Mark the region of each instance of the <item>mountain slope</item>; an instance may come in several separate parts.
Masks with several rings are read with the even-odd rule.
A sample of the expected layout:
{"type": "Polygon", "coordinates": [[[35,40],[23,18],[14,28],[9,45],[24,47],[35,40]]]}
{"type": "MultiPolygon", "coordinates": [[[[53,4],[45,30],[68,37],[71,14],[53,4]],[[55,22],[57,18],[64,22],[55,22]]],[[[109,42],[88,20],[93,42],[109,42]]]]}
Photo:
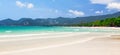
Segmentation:
{"type": "Polygon", "coordinates": [[[53,18],[44,19],[38,18],[33,20],[32,18],[22,18],[19,20],[13,20],[9,19],[1,20],[0,22],[0,26],[44,26],[48,25],[46,26],[51,25],[69,25],[83,23],[87,23],[92,22],[98,20],[103,20],[107,18],[117,17],[120,16],[120,12],[116,12],[118,13],[104,15],[94,16],[83,17],[69,18],[60,17],[52,19],[53,18]]]}

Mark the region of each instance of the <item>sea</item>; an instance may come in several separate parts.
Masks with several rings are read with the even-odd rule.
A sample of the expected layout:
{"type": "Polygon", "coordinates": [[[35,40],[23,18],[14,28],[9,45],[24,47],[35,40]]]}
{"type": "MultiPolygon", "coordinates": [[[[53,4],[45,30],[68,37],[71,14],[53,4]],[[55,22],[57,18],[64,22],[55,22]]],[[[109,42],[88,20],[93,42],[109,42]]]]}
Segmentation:
{"type": "Polygon", "coordinates": [[[89,32],[102,33],[120,33],[120,28],[115,29],[114,27],[110,28],[112,27],[99,28],[89,27],[71,27],[57,26],[0,26],[0,37],[4,35],[9,35],[7,36],[12,35],[21,35],[25,34],[23,35],[28,34],[26,35],[33,34],[47,33],[56,32],[81,32],[79,33],[85,32],[89,32]]]}

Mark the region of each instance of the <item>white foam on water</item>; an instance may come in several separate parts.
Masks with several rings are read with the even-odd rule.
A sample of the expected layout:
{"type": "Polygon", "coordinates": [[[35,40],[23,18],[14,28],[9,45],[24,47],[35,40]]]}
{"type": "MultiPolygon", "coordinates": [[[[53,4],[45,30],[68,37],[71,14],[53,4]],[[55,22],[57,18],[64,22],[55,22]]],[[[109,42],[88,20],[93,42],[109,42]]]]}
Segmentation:
{"type": "Polygon", "coordinates": [[[13,32],[9,30],[4,32],[8,33],[13,32]]]}

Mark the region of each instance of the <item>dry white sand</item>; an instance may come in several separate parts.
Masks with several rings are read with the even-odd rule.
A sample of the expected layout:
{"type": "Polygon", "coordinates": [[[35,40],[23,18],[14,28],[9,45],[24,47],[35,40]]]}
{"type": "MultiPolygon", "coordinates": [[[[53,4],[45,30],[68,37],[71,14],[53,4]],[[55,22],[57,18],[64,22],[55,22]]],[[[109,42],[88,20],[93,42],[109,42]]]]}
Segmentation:
{"type": "Polygon", "coordinates": [[[0,38],[0,55],[120,55],[120,37],[117,33],[117,35],[114,33],[84,33],[76,32],[70,33],[72,32],[68,33],[61,33],[57,32],[59,33],[51,33],[43,35],[33,35],[29,37],[30,36],[22,37],[8,37],[0,38]],[[112,35],[114,36],[111,36],[112,35]]]}

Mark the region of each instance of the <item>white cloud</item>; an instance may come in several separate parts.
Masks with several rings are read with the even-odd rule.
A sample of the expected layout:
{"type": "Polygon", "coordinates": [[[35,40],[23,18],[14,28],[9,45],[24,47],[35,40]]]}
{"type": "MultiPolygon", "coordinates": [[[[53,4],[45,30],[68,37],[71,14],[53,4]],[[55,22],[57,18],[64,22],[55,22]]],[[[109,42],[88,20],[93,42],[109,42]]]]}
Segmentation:
{"type": "Polygon", "coordinates": [[[114,10],[112,9],[116,10],[120,10],[120,0],[90,0],[92,4],[99,4],[106,5],[106,8],[109,10],[114,10]]]}
{"type": "Polygon", "coordinates": [[[84,12],[75,10],[69,10],[68,12],[76,16],[84,16],[85,15],[84,12]]]}
{"type": "Polygon", "coordinates": [[[109,3],[106,8],[110,10],[114,9],[115,10],[120,10],[120,3],[109,3]]]}
{"type": "Polygon", "coordinates": [[[90,3],[97,4],[108,4],[114,2],[118,2],[118,0],[89,0],[92,2],[90,3]]]}
{"type": "Polygon", "coordinates": [[[27,6],[23,3],[19,1],[16,1],[16,5],[19,7],[24,7],[27,6]]]}
{"type": "Polygon", "coordinates": [[[103,14],[103,10],[99,11],[95,11],[96,14],[103,14]]]}
{"type": "Polygon", "coordinates": [[[27,8],[33,8],[35,6],[31,3],[29,3],[28,5],[27,3],[27,8]]]}
{"type": "Polygon", "coordinates": [[[22,7],[27,8],[33,8],[35,6],[31,3],[24,2],[26,3],[24,3],[20,1],[16,1],[16,5],[21,8],[24,8],[22,7]]]}

